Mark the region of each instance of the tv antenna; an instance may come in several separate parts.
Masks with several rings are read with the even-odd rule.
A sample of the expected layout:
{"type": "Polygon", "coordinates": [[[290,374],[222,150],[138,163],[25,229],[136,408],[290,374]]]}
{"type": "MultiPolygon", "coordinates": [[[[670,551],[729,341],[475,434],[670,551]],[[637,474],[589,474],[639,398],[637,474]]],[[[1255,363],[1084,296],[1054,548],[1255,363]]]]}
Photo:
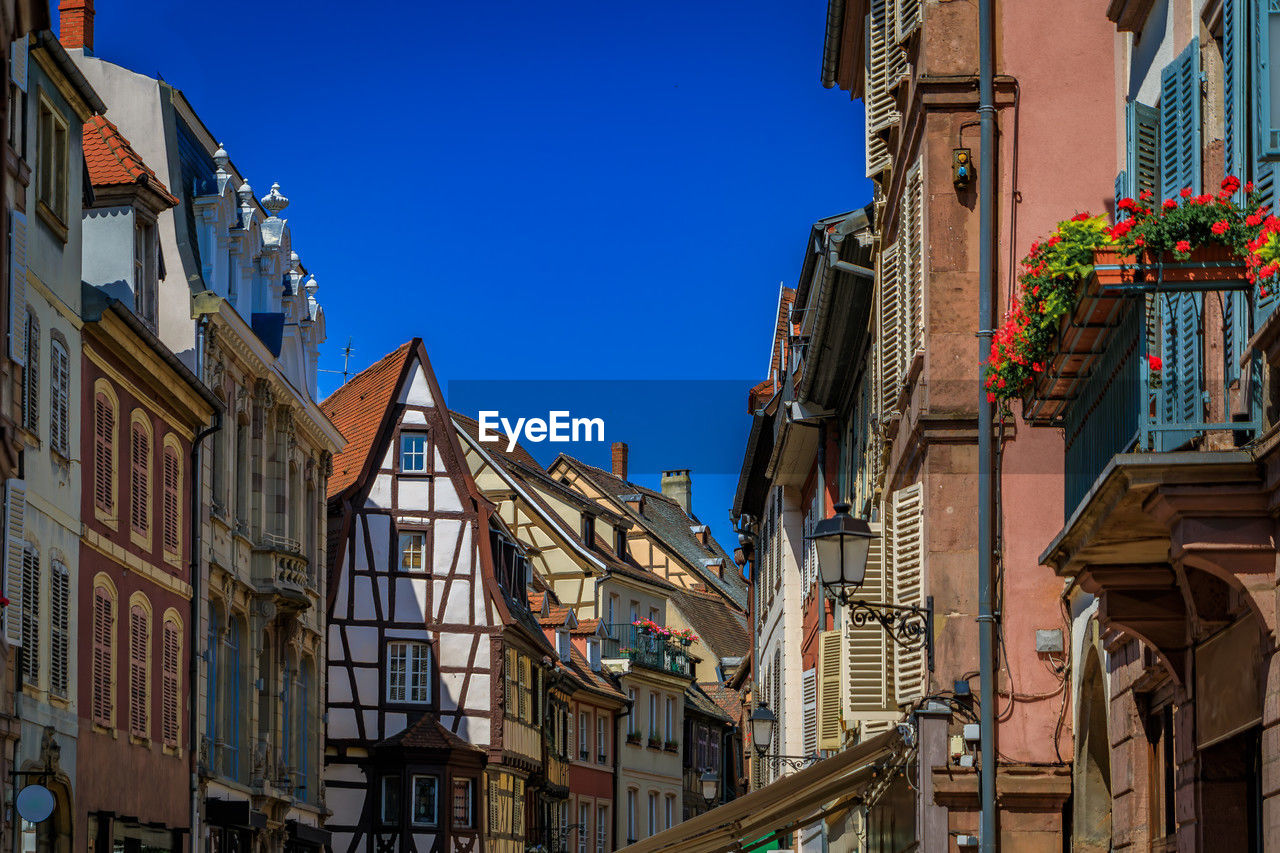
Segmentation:
{"type": "Polygon", "coordinates": [[[349,370],[350,358],[353,351],[352,342],[352,338],[349,337],[348,342],[342,351],[343,357],[343,368],[341,371],[329,369],[317,369],[321,372],[334,373],[334,374],[341,373],[343,377],[343,384],[347,383],[349,376],[349,370]]]}

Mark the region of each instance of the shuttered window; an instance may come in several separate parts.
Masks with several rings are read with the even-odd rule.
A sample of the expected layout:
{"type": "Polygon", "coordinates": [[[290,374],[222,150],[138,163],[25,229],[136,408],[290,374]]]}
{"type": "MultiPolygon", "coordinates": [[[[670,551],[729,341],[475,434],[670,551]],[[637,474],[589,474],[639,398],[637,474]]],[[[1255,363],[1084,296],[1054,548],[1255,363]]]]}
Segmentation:
{"type": "Polygon", "coordinates": [[[25,481],[11,478],[5,482],[5,514],[4,525],[5,547],[4,595],[10,603],[3,611],[4,617],[5,638],[13,646],[21,645],[23,637],[21,614],[23,603],[23,574],[25,551],[25,514],[26,508],[25,481]]]}
{"type": "MultiPolygon", "coordinates": [[[[1224,174],[1244,177],[1246,173],[1247,151],[1245,127],[1246,52],[1242,26],[1244,17],[1240,0],[1226,0],[1223,4],[1222,35],[1223,87],[1224,95],[1223,137],[1224,141],[1224,174]]],[[[1240,379],[1240,356],[1249,334],[1248,323],[1249,296],[1246,292],[1233,291],[1220,294],[1223,301],[1223,363],[1225,380],[1228,385],[1240,379]]]]}
{"type": "Polygon", "coordinates": [[[1193,39],[1183,52],[1163,69],[1161,76],[1160,117],[1160,147],[1161,197],[1174,198],[1185,187],[1196,193],[1200,192],[1201,164],[1200,123],[1201,76],[1198,39],[1193,39]]]}
{"type": "Polygon", "coordinates": [[[100,586],[94,589],[93,612],[93,653],[91,666],[92,716],[94,722],[107,727],[113,726],[114,694],[114,634],[115,604],[112,592],[100,586]]]}
{"type": "Polygon", "coordinates": [[[28,305],[25,321],[26,326],[25,334],[27,358],[22,380],[22,427],[37,435],[39,430],[39,365],[40,328],[39,319],[28,305]]]}
{"type": "Polygon", "coordinates": [[[140,738],[146,738],[148,734],[150,689],[149,680],[149,651],[150,635],[149,614],[141,604],[133,604],[130,609],[129,629],[129,730],[131,735],[140,738]]]}
{"type": "Polygon", "coordinates": [[[50,583],[50,688],[51,694],[64,698],[68,697],[69,680],[70,612],[70,583],[68,567],[61,561],[56,559],[51,562],[50,583]]]}
{"type": "Polygon", "coordinates": [[[181,526],[180,503],[181,482],[180,463],[177,451],[172,446],[166,446],[163,455],[163,496],[162,509],[164,550],[176,554],[180,552],[181,544],[181,526]]]}
{"type": "Polygon", "coordinates": [[[99,392],[94,397],[94,491],[95,507],[106,513],[112,513],[114,509],[114,438],[116,418],[115,404],[103,393],[99,392]]]}
{"type": "MultiPolygon", "coordinates": [[[[70,361],[65,343],[56,337],[51,340],[50,355],[50,444],[55,451],[65,456],[70,456],[69,400],[70,390],[70,361]]],[[[32,364],[37,363],[33,355],[32,364]]]]}
{"type": "Polygon", "coordinates": [[[923,179],[921,162],[917,161],[908,171],[901,201],[898,241],[901,257],[898,272],[903,295],[905,366],[909,366],[916,353],[923,349],[925,324],[924,312],[923,219],[923,179]]]}
{"type": "MultiPolygon", "coordinates": [[[[844,649],[847,659],[844,673],[846,689],[846,715],[849,720],[856,719],[861,712],[886,710],[889,706],[888,640],[882,628],[873,621],[859,627],[849,622],[846,627],[844,649]]],[[[880,524],[876,523],[872,525],[873,537],[870,542],[865,578],[860,591],[861,596],[870,601],[884,601],[888,599],[886,588],[884,542],[880,524]]]]}
{"type": "Polygon", "coordinates": [[[905,373],[907,342],[905,336],[905,307],[899,274],[900,254],[897,243],[893,243],[883,248],[880,258],[880,298],[877,341],[878,361],[880,372],[879,388],[881,393],[880,410],[883,415],[890,416],[898,411],[898,399],[905,373]]]}
{"type": "Polygon", "coordinates": [[[23,550],[22,570],[21,623],[24,668],[24,680],[28,685],[39,686],[41,665],[40,650],[40,604],[41,574],[39,553],[35,546],[28,543],[23,550]]]}
{"type": "MultiPolygon", "coordinates": [[[[893,492],[891,530],[893,567],[892,572],[892,601],[899,606],[924,606],[923,567],[923,498],[922,485],[917,483],[893,492]]],[[[911,650],[897,648],[894,662],[894,685],[896,702],[900,705],[915,701],[922,695],[925,675],[925,652],[923,648],[911,650]]]]}
{"type": "Polygon", "coordinates": [[[181,745],[180,700],[181,628],[175,620],[171,618],[164,621],[162,636],[162,738],[165,745],[176,748],[181,745]]]}
{"type": "Polygon", "coordinates": [[[893,0],[871,0],[867,22],[864,98],[866,110],[866,173],[868,178],[875,178],[891,167],[891,156],[881,132],[898,122],[900,117],[891,88],[897,74],[901,74],[901,64],[896,57],[900,52],[893,36],[893,0]]]}
{"type": "Polygon", "coordinates": [[[130,455],[130,513],[131,525],[134,531],[144,536],[149,533],[150,495],[150,473],[151,441],[149,432],[145,424],[137,419],[131,424],[130,455]]]}
{"type": "Polygon", "coordinates": [[[921,0],[895,0],[895,38],[900,43],[905,41],[918,30],[921,23],[921,0]]]}
{"type": "Polygon", "coordinates": [[[1245,7],[1256,11],[1256,17],[1252,22],[1254,30],[1253,46],[1254,104],[1254,143],[1261,157],[1274,158],[1280,156],[1280,92],[1276,76],[1280,75],[1280,44],[1272,43],[1280,37],[1280,3],[1275,0],[1252,0],[1245,7]]]}
{"type": "Polygon", "coordinates": [[[819,637],[818,683],[817,688],[818,748],[824,750],[838,750],[841,746],[843,731],[841,717],[841,675],[843,651],[842,646],[842,632],[834,630],[820,632],[819,637]]]}
{"type": "MultiPolygon", "coordinates": [[[[802,707],[804,723],[803,732],[803,755],[807,756],[814,755],[818,749],[818,731],[819,725],[817,711],[818,673],[816,668],[810,668],[803,671],[802,676],[802,707]]],[[[700,741],[700,747],[705,755],[705,744],[700,741]]],[[[704,760],[701,766],[706,766],[704,760]]]]}
{"type": "Polygon", "coordinates": [[[9,312],[9,354],[12,361],[20,366],[26,366],[27,346],[25,316],[27,309],[26,284],[27,270],[27,220],[24,213],[10,208],[9,215],[9,312]]]}

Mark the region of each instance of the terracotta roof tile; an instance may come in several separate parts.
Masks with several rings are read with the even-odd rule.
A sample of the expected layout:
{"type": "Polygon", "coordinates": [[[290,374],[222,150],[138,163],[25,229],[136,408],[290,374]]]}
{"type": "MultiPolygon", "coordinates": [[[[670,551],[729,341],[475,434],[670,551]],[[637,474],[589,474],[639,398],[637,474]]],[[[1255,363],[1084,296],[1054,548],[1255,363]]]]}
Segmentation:
{"type": "Polygon", "coordinates": [[[393,400],[407,358],[417,343],[416,339],[404,344],[355,376],[329,396],[321,405],[321,409],[347,441],[346,447],[333,458],[333,472],[328,485],[328,497],[332,498],[350,487],[361,475],[388,408],[393,400]]]}
{"type": "Polygon", "coordinates": [[[119,131],[114,124],[103,116],[97,114],[83,124],[83,155],[92,185],[98,187],[125,186],[139,184],[149,186],[171,205],[178,205],[178,199],[170,193],[163,183],[119,131]]]}
{"type": "Polygon", "coordinates": [[[735,611],[728,606],[723,597],[715,593],[686,589],[677,589],[670,593],[671,599],[703,641],[716,656],[722,658],[743,656],[749,651],[750,644],[745,615],[735,611]]]}
{"type": "Polygon", "coordinates": [[[402,731],[379,742],[377,747],[391,747],[440,750],[461,750],[479,752],[484,752],[463,739],[442,725],[436,715],[428,713],[424,715],[414,723],[402,731]]]}
{"type": "Polygon", "coordinates": [[[699,682],[699,685],[703,690],[735,724],[741,724],[743,710],[741,692],[718,682],[699,682]]]}

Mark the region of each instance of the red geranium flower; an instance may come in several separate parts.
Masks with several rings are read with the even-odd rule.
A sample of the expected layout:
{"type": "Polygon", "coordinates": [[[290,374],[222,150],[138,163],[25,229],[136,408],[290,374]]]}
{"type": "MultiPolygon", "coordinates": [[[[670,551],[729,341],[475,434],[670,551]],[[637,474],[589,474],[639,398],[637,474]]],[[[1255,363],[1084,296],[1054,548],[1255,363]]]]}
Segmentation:
{"type": "Polygon", "coordinates": [[[1087,212],[1083,212],[1077,214],[1073,216],[1071,221],[1079,222],[1089,220],[1090,216],[1087,212]]]}
{"type": "Polygon", "coordinates": [[[1120,200],[1117,204],[1117,208],[1121,210],[1130,211],[1136,209],[1137,205],[1134,199],[1126,197],[1120,200]]]}
{"type": "Polygon", "coordinates": [[[1181,190],[1180,195],[1184,198],[1188,198],[1192,197],[1193,193],[1192,189],[1189,186],[1181,190]]]}
{"type": "Polygon", "coordinates": [[[1167,210],[1171,210],[1176,208],[1178,204],[1175,199],[1165,199],[1162,204],[1163,208],[1167,210]]]}
{"type": "Polygon", "coordinates": [[[1191,247],[1190,242],[1186,240],[1182,240],[1177,242],[1175,249],[1179,252],[1191,252],[1191,247]]]}
{"type": "Polygon", "coordinates": [[[996,400],[996,394],[988,392],[987,397],[987,403],[994,403],[996,400]]]}
{"type": "Polygon", "coordinates": [[[1228,221],[1222,220],[1214,223],[1211,227],[1211,231],[1216,235],[1220,235],[1226,232],[1230,227],[1228,221]]]}
{"type": "Polygon", "coordinates": [[[1254,184],[1251,180],[1244,185],[1244,190],[1248,193],[1252,193],[1254,189],[1254,184]]]}
{"type": "Polygon", "coordinates": [[[1153,355],[1148,355],[1148,360],[1150,371],[1162,371],[1162,360],[1159,356],[1153,355]]]}

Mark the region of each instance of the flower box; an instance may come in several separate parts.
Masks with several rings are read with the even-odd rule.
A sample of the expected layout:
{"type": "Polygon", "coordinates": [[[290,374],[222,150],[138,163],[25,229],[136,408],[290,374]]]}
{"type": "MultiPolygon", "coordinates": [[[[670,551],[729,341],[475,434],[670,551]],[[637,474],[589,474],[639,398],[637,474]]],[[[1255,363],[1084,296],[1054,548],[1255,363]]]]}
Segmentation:
{"type": "Polygon", "coordinates": [[[679,746],[676,741],[666,741],[663,746],[664,751],[673,753],[677,752],[679,746]]]}
{"type": "Polygon", "coordinates": [[[1119,247],[1101,247],[1095,250],[1095,278],[1099,288],[1129,286],[1141,283],[1161,283],[1166,284],[1244,282],[1246,275],[1246,262],[1228,246],[1206,243],[1192,250],[1188,259],[1180,260],[1172,253],[1157,254],[1145,251],[1139,255],[1127,254],[1119,247]]]}
{"type": "Polygon", "coordinates": [[[663,745],[663,741],[659,738],[653,737],[648,738],[648,744],[649,748],[654,749],[661,749],[663,745]]]}
{"type": "Polygon", "coordinates": [[[641,736],[639,732],[629,732],[626,737],[626,743],[637,745],[641,742],[641,736]]]}

